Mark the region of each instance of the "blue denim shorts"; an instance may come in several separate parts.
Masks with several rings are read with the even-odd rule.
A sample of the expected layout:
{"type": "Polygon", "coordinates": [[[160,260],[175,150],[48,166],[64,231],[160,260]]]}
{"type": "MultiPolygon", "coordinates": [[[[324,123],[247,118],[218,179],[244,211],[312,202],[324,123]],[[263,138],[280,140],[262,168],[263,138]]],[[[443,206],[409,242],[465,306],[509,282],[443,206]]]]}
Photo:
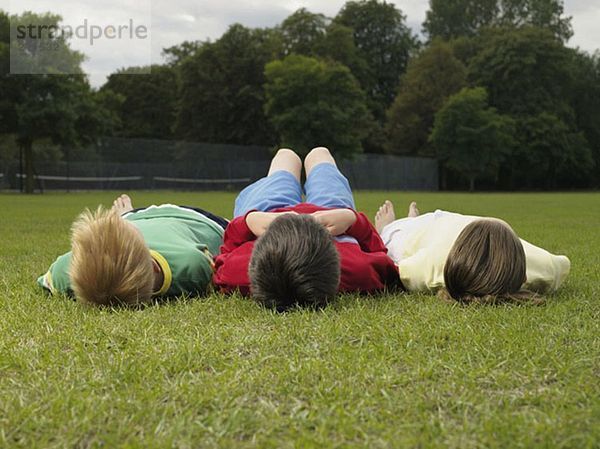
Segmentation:
{"type": "MultiPolygon", "coordinates": [[[[264,212],[279,208],[294,206],[302,202],[303,189],[299,182],[291,173],[282,170],[275,172],[269,176],[260,179],[242,190],[235,201],[234,218],[241,216],[252,210],[256,210],[264,212]]],[[[305,202],[313,204],[317,206],[331,208],[347,208],[356,209],[351,189],[348,181],[335,165],[327,163],[322,163],[314,167],[304,185],[305,197],[305,202]]]]}

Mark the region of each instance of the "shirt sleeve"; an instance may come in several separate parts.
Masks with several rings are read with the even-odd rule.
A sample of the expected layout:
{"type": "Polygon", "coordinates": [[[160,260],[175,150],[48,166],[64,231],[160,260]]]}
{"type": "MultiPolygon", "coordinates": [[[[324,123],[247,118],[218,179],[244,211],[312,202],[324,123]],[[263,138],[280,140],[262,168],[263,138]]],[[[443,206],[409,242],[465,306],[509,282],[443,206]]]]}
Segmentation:
{"type": "Polygon", "coordinates": [[[358,242],[362,250],[366,252],[382,252],[387,253],[387,249],[384,244],[381,238],[365,214],[354,211],[356,218],[356,222],[347,230],[345,234],[355,238],[358,242]]]}
{"type": "Polygon", "coordinates": [[[73,294],[70,280],[69,272],[71,261],[71,252],[69,252],[57,258],[55,262],[51,265],[48,271],[37,279],[37,284],[52,294],[66,294],[71,295],[73,294]]]}
{"type": "Polygon", "coordinates": [[[234,250],[245,243],[256,239],[256,237],[247,225],[246,220],[247,215],[254,211],[251,211],[243,216],[237,217],[228,224],[223,237],[223,244],[221,247],[221,254],[226,254],[234,250]]]}
{"type": "Polygon", "coordinates": [[[565,256],[559,255],[555,255],[526,241],[521,239],[526,257],[526,280],[524,287],[529,290],[541,293],[557,290],[569,273],[571,265],[570,260],[565,256]]]}
{"type": "Polygon", "coordinates": [[[247,242],[252,242],[257,239],[246,223],[246,215],[236,218],[229,223],[225,231],[223,243],[220,253],[215,260],[215,271],[213,275],[213,281],[218,290],[224,293],[230,293],[238,289],[244,295],[249,294],[249,287],[250,283],[248,275],[248,267],[253,244],[247,242]]]}
{"type": "Polygon", "coordinates": [[[428,248],[422,248],[413,255],[401,260],[398,264],[400,279],[404,287],[409,291],[420,291],[435,290],[444,286],[444,277],[443,273],[445,264],[445,260],[435,256],[428,248]]]}

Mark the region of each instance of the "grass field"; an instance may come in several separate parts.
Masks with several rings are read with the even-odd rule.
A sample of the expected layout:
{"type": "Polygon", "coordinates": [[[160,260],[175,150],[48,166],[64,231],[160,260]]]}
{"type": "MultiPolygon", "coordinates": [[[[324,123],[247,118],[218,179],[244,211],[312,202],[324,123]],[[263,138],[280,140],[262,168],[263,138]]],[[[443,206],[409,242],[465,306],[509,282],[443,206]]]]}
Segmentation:
{"type": "MultiPolygon", "coordinates": [[[[83,207],[110,203],[117,192],[32,195],[0,194],[0,447],[44,448],[129,447],[151,448],[258,447],[274,448],[315,447],[591,448],[600,446],[600,194],[453,194],[361,192],[356,195],[359,208],[372,216],[379,204],[388,197],[404,207],[415,198],[422,212],[441,208],[474,214],[498,216],[510,222],[521,237],[572,259],[572,270],[567,283],[542,306],[459,307],[440,302],[433,296],[400,294],[372,298],[345,296],[321,312],[299,311],[277,315],[241,298],[215,295],[209,298],[181,300],[139,311],[103,311],[85,308],[64,298],[45,297],[34,281],[57,256],[68,249],[70,223],[83,207]]],[[[222,193],[133,192],[134,205],[167,202],[196,205],[230,217],[234,195],[222,193]]]]}

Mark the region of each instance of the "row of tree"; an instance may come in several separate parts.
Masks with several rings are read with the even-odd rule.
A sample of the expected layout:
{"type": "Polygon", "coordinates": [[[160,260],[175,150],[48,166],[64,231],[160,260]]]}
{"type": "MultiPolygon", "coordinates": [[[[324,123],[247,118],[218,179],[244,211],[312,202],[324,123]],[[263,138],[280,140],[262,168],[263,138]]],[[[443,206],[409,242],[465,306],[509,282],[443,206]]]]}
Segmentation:
{"type": "MultiPolygon", "coordinates": [[[[529,188],[587,187],[600,184],[600,56],[591,55],[565,45],[572,34],[570,18],[564,17],[562,0],[431,0],[423,30],[426,41],[421,43],[406,25],[406,17],[394,5],[377,0],[348,1],[333,19],[300,8],[275,28],[254,30],[235,23],[216,41],[186,42],[164,50],[165,64],[152,66],[151,74],[138,74],[143,68],[125,68],[112,75],[98,92],[91,90],[84,77],[12,77],[0,66],[0,133],[11,133],[26,150],[37,139],[49,138],[58,143],[83,142],[99,135],[188,140],[218,143],[290,146],[302,152],[317,144],[326,145],[346,158],[362,151],[435,157],[440,161],[442,187],[529,188]],[[39,98],[52,98],[42,105],[39,98]]],[[[0,64],[5,64],[9,36],[0,35],[0,64]]],[[[12,20],[35,20],[31,17],[17,17],[12,20]]]]}

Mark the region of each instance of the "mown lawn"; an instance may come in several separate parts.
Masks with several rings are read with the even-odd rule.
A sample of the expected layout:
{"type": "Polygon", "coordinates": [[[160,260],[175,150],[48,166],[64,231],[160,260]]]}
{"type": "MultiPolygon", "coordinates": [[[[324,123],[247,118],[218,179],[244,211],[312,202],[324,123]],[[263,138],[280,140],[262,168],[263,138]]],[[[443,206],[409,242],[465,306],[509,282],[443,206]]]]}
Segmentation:
{"type": "MultiPolygon", "coordinates": [[[[0,194],[0,447],[46,448],[125,447],[155,448],[253,447],[280,448],[303,447],[444,447],[465,448],[524,447],[591,448],[600,446],[600,194],[457,194],[358,192],[357,205],[371,216],[384,199],[391,198],[403,209],[414,198],[423,212],[438,208],[500,217],[511,223],[519,235],[554,252],[570,256],[573,270],[562,289],[542,306],[461,307],[440,302],[433,296],[399,294],[373,298],[346,296],[321,312],[299,311],[279,315],[262,309],[246,299],[217,296],[185,299],[139,311],[103,311],[85,308],[64,298],[45,297],[34,281],[57,256],[68,249],[70,223],[83,207],[110,203],[117,192],[50,194],[27,197],[13,194],[0,194]]],[[[132,192],[135,205],[167,202],[200,206],[229,217],[235,195],[221,193],[132,192]]]]}

